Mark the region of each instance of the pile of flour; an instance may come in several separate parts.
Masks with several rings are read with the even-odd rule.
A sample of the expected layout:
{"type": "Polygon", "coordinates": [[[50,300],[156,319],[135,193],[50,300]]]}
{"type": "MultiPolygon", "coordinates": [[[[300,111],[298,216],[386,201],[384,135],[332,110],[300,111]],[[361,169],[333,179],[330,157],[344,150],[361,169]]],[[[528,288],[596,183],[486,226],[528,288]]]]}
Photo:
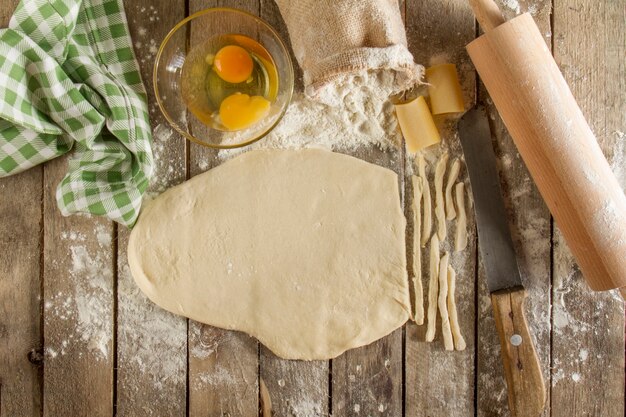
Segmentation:
{"type": "Polygon", "coordinates": [[[389,96],[395,92],[396,84],[393,73],[378,70],[377,72],[364,72],[354,75],[347,76],[337,82],[332,94],[322,98],[327,104],[307,98],[303,93],[296,93],[284,117],[268,135],[253,145],[242,149],[223,150],[218,153],[221,159],[227,159],[245,151],[253,149],[274,148],[296,149],[307,147],[321,147],[333,150],[352,151],[364,146],[375,146],[384,150],[401,144],[401,136],[389,96]]]}

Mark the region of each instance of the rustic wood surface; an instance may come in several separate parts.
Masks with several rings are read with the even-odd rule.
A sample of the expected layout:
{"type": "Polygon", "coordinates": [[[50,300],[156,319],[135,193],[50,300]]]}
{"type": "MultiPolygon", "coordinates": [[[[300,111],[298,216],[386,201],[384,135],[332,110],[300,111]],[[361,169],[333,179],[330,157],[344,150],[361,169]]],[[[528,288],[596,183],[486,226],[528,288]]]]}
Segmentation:
{"type": "MultiPolygon", "coordinates": [[[[465,274],[458,277],[457,290],[460,324],[468,345],[464,352],[445,352],[439,335],[432,344],[423,342],[425,328],[409,324],[370,346],[352,350],[332,361],[305,362],[281,360],[245,334],[221,330],[169,314],[151,304],[138,290],[128,272],[125,250],[129,232],[102,218],[83,216],[61,217],[54,199],[55,189],[67,166],[65,157],[0,181],[0,417],[29,416],[260,416],[261,379],[268,391],[274,416],[509,416],[497,333],[473,232],[466,252],[452,255],[453,266],[465,274]]],[[[401,3],[411,52],[421,64],[448,60],[458,66],[467,108],[477,100],[489,107],[503,190],[524,281],[529,293],[526,312],[548,390],[544,416],[624,416],[624,303],[615,292],[591,293],[538,193],[463,49],[477,34],[476,24],[466,0],[407,0],[401,3]]],[[[624,123],[626,119],[626,8],[623,0],[521,0],[500,2],[508,18],[525,11],[531,11],[623,187],[626,183],[624,123]]],[[[155,50],[169,28],[186,15],[211,6],[231,6],[262,16],[288,40],[286,28],[272,0],[158,0],[125,2],[129,23],[150,100],[157,174],[150,191],[156,194],[220,163],[214,152],[190,144],[169,128],[155,105],[150,83],[155,50]]],[[[410,219],[412,159],[401,152],[360,149],[354,155],[397,171],[404,194],[405,212],[410,219]]],[[[443,140],[452,157],[461,155],[454,130],[446,128],[443,140]]],[[[5,27],[18,0],[0,1],[0,24],[5,27]]],[[[202,28],[192,28],[189,38],[202,37],[202,28]]],[[[296,88],[302,89],[301,72],[297,70],[296,88]]],[[[475,228],[470,209],[469,228],[475,228]]],[[[203,127],[191,122],[193,132],[203,127]]]]}

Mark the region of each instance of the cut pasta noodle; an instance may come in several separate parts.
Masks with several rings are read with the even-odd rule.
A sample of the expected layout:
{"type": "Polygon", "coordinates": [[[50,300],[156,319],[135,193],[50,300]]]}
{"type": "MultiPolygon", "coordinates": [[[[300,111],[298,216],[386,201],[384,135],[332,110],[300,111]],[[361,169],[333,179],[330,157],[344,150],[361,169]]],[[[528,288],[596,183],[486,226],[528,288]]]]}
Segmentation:
{"type": "Polygon", "coordinates": [[[424,305],[423,296],[422,277],[421,254],[420,240],[421,216],[422,181],[416,176],[412,175],[413,197],[413,206],[412,206],[414,226],[413,241],[413,266],[414,276],[413,281],[415,298],[414,307],[414,319],[417,325],[422,325],[424,322],[424,305]]]}
{"type": "Polygon", "coordinates": [[[449,254],[447,251],[442,257],[439,264],[439,288],[438,305],[441,318],[442,332],[445,349],[449,351],[454,350],[454,344],[451,329],[447,305],[448,295],[448,272],[449,254]]]}
{"type": "Polygon", "coordinates": [[[443,190],[443,184],[444,176],[448,159],[448,154],[443,152],[435,168],[435,198],[436,202],[435,209],[435,215],[438,223],[437,234],[440,241],[444,241],[447,235],[446,224],[445,206],[443,190]]]}
{"type": "Polygon", "coordinates": [[[447,273],[448,289],[448,296],[447,303],[449,315],[451,330],[456,350],[461,351],[466,348],[466,343],[461,333],[459,324],[455,296],[456,278],[456,274],[453,268],[449,264],[447,273]]]}
{"type": "Polygon", "coordinates": [[[421,235],[421,246],[425,247],[431,234],[432,226],[432,220],[431,197],[430,188],[426,174],[426,163],[422,154],[420,154],[417,159],[418,163],[418,171],[422,182],[423,212],[423,229],[421,235]]]}
{"type": "Polygon", "coordinates": [[[447,181],[445,192],[445,200],[446,216],[447,220],[451,220],[455,218],[456,214],[452,193],[452,188],[458,177],[460,169],[460,162],[457,157],[453,162],[450,169],[448,176],[447,181]]]}
{"type": "Polygon", "coordinates": [[[433,342],[436,332],[436,318],[437,312],[438,290],[439,257],[439,241],[436,235],[433,236],[430,242],[430,261],[428,302],[427,329],[425,339],[428,342],[433,342]]]}
{"type": "Polygon", "coordinates": [[[467,233],[466,226],[467,220],[466,220],[464,183],[461,182],[456,184],[455,189],[456,202],[457,212],[456,229],[455,240],[455,251],[459,252],[465,249],[467,245],[467,233]]]}

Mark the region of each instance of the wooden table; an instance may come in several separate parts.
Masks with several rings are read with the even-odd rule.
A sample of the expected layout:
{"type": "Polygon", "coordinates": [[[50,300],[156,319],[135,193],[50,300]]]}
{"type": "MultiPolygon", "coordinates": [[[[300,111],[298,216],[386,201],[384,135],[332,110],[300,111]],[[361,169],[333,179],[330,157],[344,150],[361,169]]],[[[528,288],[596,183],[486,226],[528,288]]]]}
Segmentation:
{"type": "MultiPolygon", "coordinates": [[[[409,324],[370,346],[353,350],[329,362],[282,361],[247,335],[220,330],[166,313],[152,305],[134,286],[125,258],[129,231],[106,220],[84,216],[62,217],[54,200],[55,187],[66,171],[66,158],[61,158],[0,182],[0,417],[42,416],[257,416],[261,400],[269,395],[274,416],[508,416],[505,389],[494,322],[475,240],[470,243],[466,276],[458,284],[460,316],[468,347],[464,352],[444,352],[440,339],[431,345],[423,342],[424,329],[409,324]]],[[[504,190],[523,276],[530,293],[527,314],[533,328],[549,395],[544,416],[624,416],[624,304],[615,292],[590,293],[561,236],[467,58],[464,47],[479,31],[465,0],[408,0],[402,3],[410,48],[417,61],[426,64],[437,55],[458,65],[468,105],[478,100],[490,106],[504,190]]],[[[626,5],[623,0],[552,0],[525,0],[520,0],[521,10],[531,10],[610,161],[625,157],[626,73],[626,5]]],[[[156,48],[169,29],[188,14],[214,5],[242,8],[267,19],[287,39],[287,31],[273,0],[159,0],[125,2],[143,78],[149,84],[156,48]]],[[[158,174],[152,191],[161,191],[219,163],[213,152],[188,143],[170,131],[155,105],[149,85],[158,174]]],[[[404,187],[407,158],[404,153],[363,150],[357,156],[384,164],[399,173],[404,187]]],[[[0,2],[0,22],[5,26],[18,0],[0,2]]],[[[626,167],[623,162],[613,164],[623,187],[626,182],[626,167]]],[[[506,0],[504,9],[511,18],[517,1],[506,0]]],[[[451,138],[453,154],[460,151],[451,138]]]]}

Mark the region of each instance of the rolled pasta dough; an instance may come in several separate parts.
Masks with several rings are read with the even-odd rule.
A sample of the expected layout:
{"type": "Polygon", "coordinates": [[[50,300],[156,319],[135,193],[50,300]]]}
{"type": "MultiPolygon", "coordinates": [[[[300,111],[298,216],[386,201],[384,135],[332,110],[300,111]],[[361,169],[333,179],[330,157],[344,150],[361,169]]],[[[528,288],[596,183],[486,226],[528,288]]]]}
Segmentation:
{"type": "Polygon", "coordinates": [[[405,221],[401,207],[396,173],[352,157],[321,150],[303,150],[262,150],[248,152],[163,193],[144,208],[130,236],[128,247],[129,266],[136,283],[149,298],[164,309],[220,328],[240,330],[254,336],[280,357],[291,359],[327,359],[335,357],[348,349],[368,344],[388,334],[405,323],[411,313],[405,252],[405,221]]]}

